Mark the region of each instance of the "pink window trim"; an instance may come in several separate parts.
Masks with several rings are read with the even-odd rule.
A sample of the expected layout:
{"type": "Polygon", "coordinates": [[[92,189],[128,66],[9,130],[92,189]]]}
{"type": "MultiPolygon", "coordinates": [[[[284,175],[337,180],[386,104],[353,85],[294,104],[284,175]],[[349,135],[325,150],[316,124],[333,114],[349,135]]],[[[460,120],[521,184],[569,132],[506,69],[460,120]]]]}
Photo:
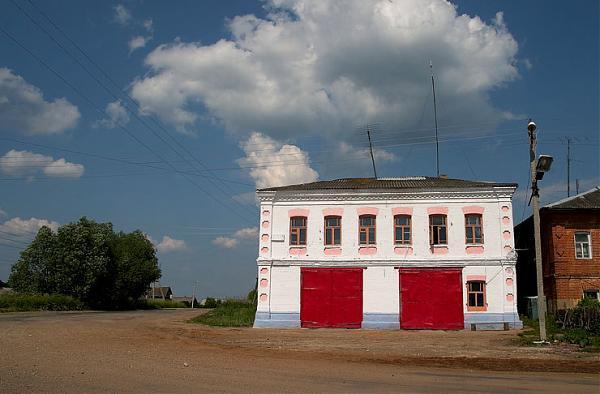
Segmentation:
{"type": "Polygon", "coordinates": [[[447,215],[448,213],[448,208],[446,207],[431,207],[427,209],[428,216],[429,215],[439,215],[439,214],[443,215],[447,215]]]}
{"type": "Polygon", "coordinates": [[[398,207],[392,209],[392,214],[393,216],[398,215],[407,215],[412,216],[413,210],[413,208],[398,207]]]}
{"type": "Polygon", "coordinates": [[[292,209],[288,211],[288,216],[291,217],[308,217],[309,215],[309,210],[307,209],[292,209]]]}
{"type": "Polygon", "coordinates": [[[325,247],[324,250],[324,254],[327,255],[334,255],[332,256],[341,255],[342,253],[342,251],[341,247],[325,247]]]}
{"type": "Polygon", "coordinates": [[[431,248],[433,254],[439,254],[441,255],[448,254],[448,247],[445,245],[432,245],[431,248]]]}
{"type": "Polygon", "coordinates": [[[400,255],[412,255],[413,253],[413,248],[407,245],[403,246],[401,245],[394,247],[394,253],[400,255]]]}
{"type": "Polygon", "coordinates": [[[358,208],[357,211],[358,215],[375,215],[375,217],[378,213],[378,208],[366,207],[362,207],[364,208],[358,208]]]}
{"type": "Polygon", "coordinates": [[[323,216],[342,216],[343,214],[343,208],[326,208],[322,210],[323,214],[323,216]]]}
{"type": "Polygon", "coordinates": [[[485,282],[486,280],[486,275],[467,275],[466,280],[469,281],[481,281],[485,282]]]}
{"type": "Polygon", "coordinates": [[[362,255],[373,255],[377,253],[377,247],[371,246],[362,246],[364,247],[359,247],[359,254],[362,255]]]}
{"type": "Polygon", "coordinates": [[[482,215],[484,211],[484,207],[478,206],[467,206],[462,208],[464,214],[477,214],[482,215]]]}
{"type": "Polygon", "coordinates": [[[292,255],[305,255],[307,251],[308,250],[304,247],[290,247],[289,249],[289,253],[292,255]]]}
{"type": "Polygon", "coordinates": [[[467,245],[466,248],[466,253],[469,254],[482,254],[484,251],[484,247],[481,245],[467,245]]]}

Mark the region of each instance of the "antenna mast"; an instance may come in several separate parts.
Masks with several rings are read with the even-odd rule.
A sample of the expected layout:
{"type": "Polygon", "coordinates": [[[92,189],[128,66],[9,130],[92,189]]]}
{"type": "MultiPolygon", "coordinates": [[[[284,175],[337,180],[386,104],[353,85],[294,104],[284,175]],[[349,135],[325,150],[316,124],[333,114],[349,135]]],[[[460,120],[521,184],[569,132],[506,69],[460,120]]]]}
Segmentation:
{"type": "Polygon", "coordinates": [[[435,84],[432,61],[430,61],[431,77],[432,87],[433,93],[434,115],[435,129],[436,151],[436,171],[438,178],[440,174],[439,157],[439,148],[438,131],[437,112],[436,99],[435,88],[435,84]]]}
{"type": "Polygon", "coordinates": [[[571,164],[570,148],[571,138],[567,137],[567,194],[569,198],[570,196],[570,162],[571,164]]]}
{"type": "Polygon", "coordinates": [[[374,158],[372,145],[370,133],[370,125],[367,124],[366,128],[367,130],[368,140],[369,142],[370,152],[374,174],[375,179],[377,179],[376,165],[375,164],[374,158]]]}

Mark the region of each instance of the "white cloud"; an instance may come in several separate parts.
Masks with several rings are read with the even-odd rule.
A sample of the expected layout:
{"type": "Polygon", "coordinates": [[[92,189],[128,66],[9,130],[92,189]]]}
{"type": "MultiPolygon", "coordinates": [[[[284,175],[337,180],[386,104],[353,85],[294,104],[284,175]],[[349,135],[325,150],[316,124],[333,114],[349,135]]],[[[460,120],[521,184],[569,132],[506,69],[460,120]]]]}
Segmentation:
{"type": "Polygon", "coordinates": [[[128,44],[129,48],[129,52],[130,54],[136,50],[145,47],[148,42],[153,38],[149,36],[148,37],[140,36],[136,36],[132,38],[131,39],[128,44]]]}
{"type": "Polygon", "coordinates": [[[105,109],[106,118],[100,120],[94,123],[94,127],[98,127],[101,126],[106,128],[111,129],[118,127],[119,125],[123,126],[127,124],[130,120],[129,114],[126,109],[122,104],[121,100],[119,99],[115,101],[108,103],[105,109]]]}
{"type": "Polygon", "coordinates": [[[235,248],[238,244],[239,242],[237,239],[223,236],[220,236],[212,240],[213,244],[222,248],[229,249],[235,248]]]}
{"type": "Polygon", "coordinates": [[[114,21],[121,25],[122,26],[127,26],[131,20],[132,16],[131,17],[131,13],[123,4],[119,4],[114,7],[113,6],[114,13],[113,17],[114,21]]]}
{"type": "Polygon", "coordinates": [[[62,158],[55,160],[53,157],[26,151],[9,150],[4,156],[0,157],[0,171],[8,175],[17,176],[33,176],[41,172],[49,177],[62,177],[77,178],[82,176],[85,170],[83,165],[69,162],[62,158]]]}
{"type": "Polygon", "coordinates": [[[0,208],[0,218],[3,217],[7,216],[7,212],[4,210],[0,208]]]}
{"type": "Polygon", "coordinates": [[[153,22],[152,18],[150,18],[145,20],[144,20],[142,24],[144,28],[145,28],[147,32],[152,33],[154,30],[153,26],[153,22]]]}
{"type": "MultiPolygon", "coordinates": [[[[338,146],[338,152],[335,153],[341,157],[358,157],[356,158],[366,157],[370,159],[370,152],[369,148],[357,148],[350,145],[342,141],[338,146]]],[[[384,162],[393,162],[398,160],[396,155],[383,149],[377,148],[373,148],[373,154],[375,161],[379,163],[384,162]]]]}
{"type": "Polygon", "coordinates": [[[10,69],[0,67],[0,131],[11,132],[17,132],[29,135],[53,134],[60,133],[75,126],[80,117],[79,109],[64,98],[58,98],[51,101],[46,101],[40,89],[28,83],[21,77],[13,73],[10,69]]]}
{"type": "MultiPolygon", "coordinates": [[[[156,249],[160,252],[165,253],[181,251],[186,250],[187,246],[184,240],[175,239],[166,235],[162,238],[161,242],[156,245],[156,249]]],[[[149,238],[153,243],[153,241],[149,238]]]]}
{"type": "Polygon", "coordinates": [[[248,228],[243,228],[239,230],[238,230],[234,233],[234,237],[238,239],[257,239],[258,237],[259,232],[258,231],[258,227],[252,227],[248,228]]]}
{"type": "Polygon", "coordinates": [[[135,79],[131,92],[146,113],[154,113],[184,132],[195,131],[196,123],[205,111],[232,131],[258,130],[276,138],[304,132],[339,137],[363,122],[378,121],[389,127],[411,127],[420,121],[423,105],[431,100],[429,60],[434,64],[440,106],[439,119],[448,124],[464,124],[501,119],[501,113],[490,104],[488,92],[518,77],[516,54],[519,46],[506,27],[501,13],[487,23],[476,16],[460,15],[452,4],[442,0],[365,1],[273,0],[266,6],[270,12],[264,20],[252,15],[236,16],[228,24],[232,38],[206,45],[196,42],[176,42],[159,46],[146,57],[149,75],[135,79]]]}
{"type": "Polygon", "coordinates": [[[28,219],[22,219],[19,217],[15,217],[1,224],[0,225],[0,231],[12,234],[22,237],[29,238],[33,235],[35,235],[40,228],[44,226],[48,227],[54,231],[58,231],[59,223],[54,221],[50,221],[46,219],[41,219],[33,217],[28,219]]]}
{"type": "Polygon", "coordinates": [[[283,144],[269,137],[257,132],[253,132],[247,141],[241,143],[241,146],[247,156],[237,160],[238,164],[242,167],[251,166],[250,175],[258,188],[273,187],[301,183],[312,182],[318,179],[318,173],[310,167],[308,154],[295,145],[287,144],[283,144]]]}

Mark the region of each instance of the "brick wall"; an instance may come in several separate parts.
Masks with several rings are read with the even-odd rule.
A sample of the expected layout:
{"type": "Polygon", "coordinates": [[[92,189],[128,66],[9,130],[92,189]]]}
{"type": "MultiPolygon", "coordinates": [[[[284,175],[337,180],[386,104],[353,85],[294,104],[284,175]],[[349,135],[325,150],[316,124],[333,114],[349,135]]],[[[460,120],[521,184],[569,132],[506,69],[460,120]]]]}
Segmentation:
{"type": "Polygon", "coordinates": [[[574,306],[582,297],[584,289],[600,289],[600,212],[596,211],[557,211],[547,210],[542,212],[542,244],[544,267],[544,278],[545,292],[549,302],[551,310],[562,309],[574,306]],[[592,259],[576,259],[574,235],[578,231],[589,231],[591,235],[591,243],[592,259]]]}

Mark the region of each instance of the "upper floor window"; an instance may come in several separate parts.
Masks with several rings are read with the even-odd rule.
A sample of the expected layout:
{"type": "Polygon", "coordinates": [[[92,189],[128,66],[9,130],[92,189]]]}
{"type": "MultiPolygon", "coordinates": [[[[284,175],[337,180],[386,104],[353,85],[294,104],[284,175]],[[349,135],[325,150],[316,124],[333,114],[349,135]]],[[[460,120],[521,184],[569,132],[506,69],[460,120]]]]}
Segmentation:
{"type": "Polygon", "coordinates": [[[325,245],[341,245],[341,216],[326,216],[324,220],[325,222],[325,245]]]}
{"type": "Polygon", "coordinates": [[[306,234],[307,230],[306,227],[307,217],[296,216],[298,217],[290,217],[290,245],[306,245],[306,234]]]}
{"type": "Polygon", "coordinates": [[[359,218],[359,245],[371,245],[376,244],[376,217],[373,215],[361,215],[359,218]]]}
{"type": "Polygon", "coordinates": [[[587,289],[589,290],[584,290],[584,298],[586,299],[590,299],[598,301],[600,301],[600,290],[596,289],[587,289]]]}
{"type": "Polygon", "coordinates": [[[587,259],[591,258],[591,238],[589,232],[575,232],[575,244],[576,258],[587,259]]]}
{"type": "Polygon", "coordinates": [[[483,244],[482,218],[482,215],[478,214],[466,214],[465,217],[465,226],[466,244],[483,244]]]}
{"type": "Polygon", "coordinates": [[[411,244],[411,216],[407,215],[396,215],[394,218],[394,236],[396,244],[411,244]]]}
{"type": "Polygon", "coordinates": [[[447,245],[447,219],[446,215],[430,215],[429,219],[430,223],[430,245],[447,245]]]}
{"type": "Polygon", "coordinates": [[[483,281],[467,281],[467,302],[468,310],[486,310],[486,283],[483,281]]]}

